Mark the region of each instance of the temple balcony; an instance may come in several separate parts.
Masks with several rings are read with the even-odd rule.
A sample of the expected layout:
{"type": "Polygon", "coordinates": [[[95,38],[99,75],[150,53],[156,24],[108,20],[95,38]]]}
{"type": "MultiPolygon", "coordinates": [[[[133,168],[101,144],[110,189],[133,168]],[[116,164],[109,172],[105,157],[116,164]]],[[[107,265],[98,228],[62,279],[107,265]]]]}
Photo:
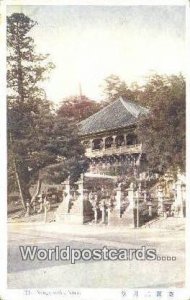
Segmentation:
{"type": "Polygon", "coordinates": [[[115,155],[128,154],[140,153],[142,150],[142,144],[133,144],[135,145],[130,145],[114,146],[107,148],[96,149],[92,150],[92,148],[86,148],[86,150],[85,154],[88,158],[92,158],[99,157],[115,155]]]}

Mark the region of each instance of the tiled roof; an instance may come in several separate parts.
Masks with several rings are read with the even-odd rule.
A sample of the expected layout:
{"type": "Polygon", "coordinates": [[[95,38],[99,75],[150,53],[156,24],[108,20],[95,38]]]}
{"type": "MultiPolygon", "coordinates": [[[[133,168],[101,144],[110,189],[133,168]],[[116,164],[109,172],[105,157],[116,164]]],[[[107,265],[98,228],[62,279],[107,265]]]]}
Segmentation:
{"type": "Polygon", "coordinates": [[[145,114],[149,111],[147,109],[135,103],[124,98],[119,97],[119,99],[110,104],[91,116],[79,123],[79,128],[80,135],[84,135],[101,132],[114,129],[127,127],[136,123],[137,119],[140,114],[145,114]]]}

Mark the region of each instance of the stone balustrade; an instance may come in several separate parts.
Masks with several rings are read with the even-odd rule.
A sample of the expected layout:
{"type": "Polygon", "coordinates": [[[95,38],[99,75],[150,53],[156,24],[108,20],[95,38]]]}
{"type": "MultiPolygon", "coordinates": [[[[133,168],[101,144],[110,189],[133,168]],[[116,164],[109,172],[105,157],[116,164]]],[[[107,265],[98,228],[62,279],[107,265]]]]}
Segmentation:
{"type": "Polygon", "coordinates": [[[126,154],[140,153],[142,150],[142,144],[137,144],[133,145],[128,145],[118,146],[120,147],[113,146],[109,148],[104,148],[96,150],[92,150],[91,148],[87,148],[85,154],[88,158],[100,157],[105,156],[115,155],[126,154]]]}

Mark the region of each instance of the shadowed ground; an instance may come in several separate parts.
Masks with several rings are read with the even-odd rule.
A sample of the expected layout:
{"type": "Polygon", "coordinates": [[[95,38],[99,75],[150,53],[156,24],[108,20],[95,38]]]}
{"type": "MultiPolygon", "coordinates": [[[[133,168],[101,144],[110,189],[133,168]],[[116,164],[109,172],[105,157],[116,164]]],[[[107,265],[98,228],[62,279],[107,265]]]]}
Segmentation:
{"type": "Polygon", "coordinates": [[[63,224],[54,223],[48,224],[8,224],[8,288],[30,288],[65,287],[114,288],[132,288],[183,287],[185,276],[185,259],[184,230],[160,230],[151,228],[137,229],[127,229],[124,227],[88,226],[90,225],[76,226],[67,226],[63,224]],[[31,245],[46,249],[57,247],[63,248],[69,246],[75,249],[92,249],[96,248],[100,249],[105,246],[111,249],[135,248],[139,248],[143,246],[156,249],[159,256],[175,256],[177,260],[151,261],[140,261],[136,260],[128,261],[85,261],[81,260],[72,265],[69,261],[54,260],[50,261],[22,261],[19,249],[20,245],[31,245]]]}

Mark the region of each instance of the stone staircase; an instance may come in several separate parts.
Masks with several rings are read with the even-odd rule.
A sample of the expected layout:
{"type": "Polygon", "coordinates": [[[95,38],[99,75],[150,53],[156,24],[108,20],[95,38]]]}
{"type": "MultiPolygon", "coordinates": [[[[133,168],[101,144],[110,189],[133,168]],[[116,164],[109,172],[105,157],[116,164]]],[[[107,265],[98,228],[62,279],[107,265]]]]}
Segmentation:
{"type": "Polygon", "coordinates": [[[75,224],[83,224],[83,203],[78,199],[72,202],[71,206],[67,204],[69,203],[64,199],[58,208],[55,214],[56,216],[56,221],[59,222],[75,224]]]}
{"type": "Polygon", "coordinates": [[[131,207],[127,207],[123,213],[121,215],[120,210],[114,210],[111,212],[110,213],[109,221],[109,225],[115,225],[131,227],[133,228],[134,226],[134,213],[132,208],[131,207]]]}
{"type": "Polygon", "coordinates": [[[152,228],[159,229],[176,230],[184,230],[185,228],[185,218],[173,217],[163,218],[165,217],[160,217],[155,219],[154,219],[146,223],[145,225],[141,226],[141,228],[152,228]]]}
{"type": "Polygon", "coordinates": [[[66,213],[68,212],[68,205],[65,200],[63,200],[58,207],[56,211],[56,214],[61,215],[59,214],[66,213]]]}

